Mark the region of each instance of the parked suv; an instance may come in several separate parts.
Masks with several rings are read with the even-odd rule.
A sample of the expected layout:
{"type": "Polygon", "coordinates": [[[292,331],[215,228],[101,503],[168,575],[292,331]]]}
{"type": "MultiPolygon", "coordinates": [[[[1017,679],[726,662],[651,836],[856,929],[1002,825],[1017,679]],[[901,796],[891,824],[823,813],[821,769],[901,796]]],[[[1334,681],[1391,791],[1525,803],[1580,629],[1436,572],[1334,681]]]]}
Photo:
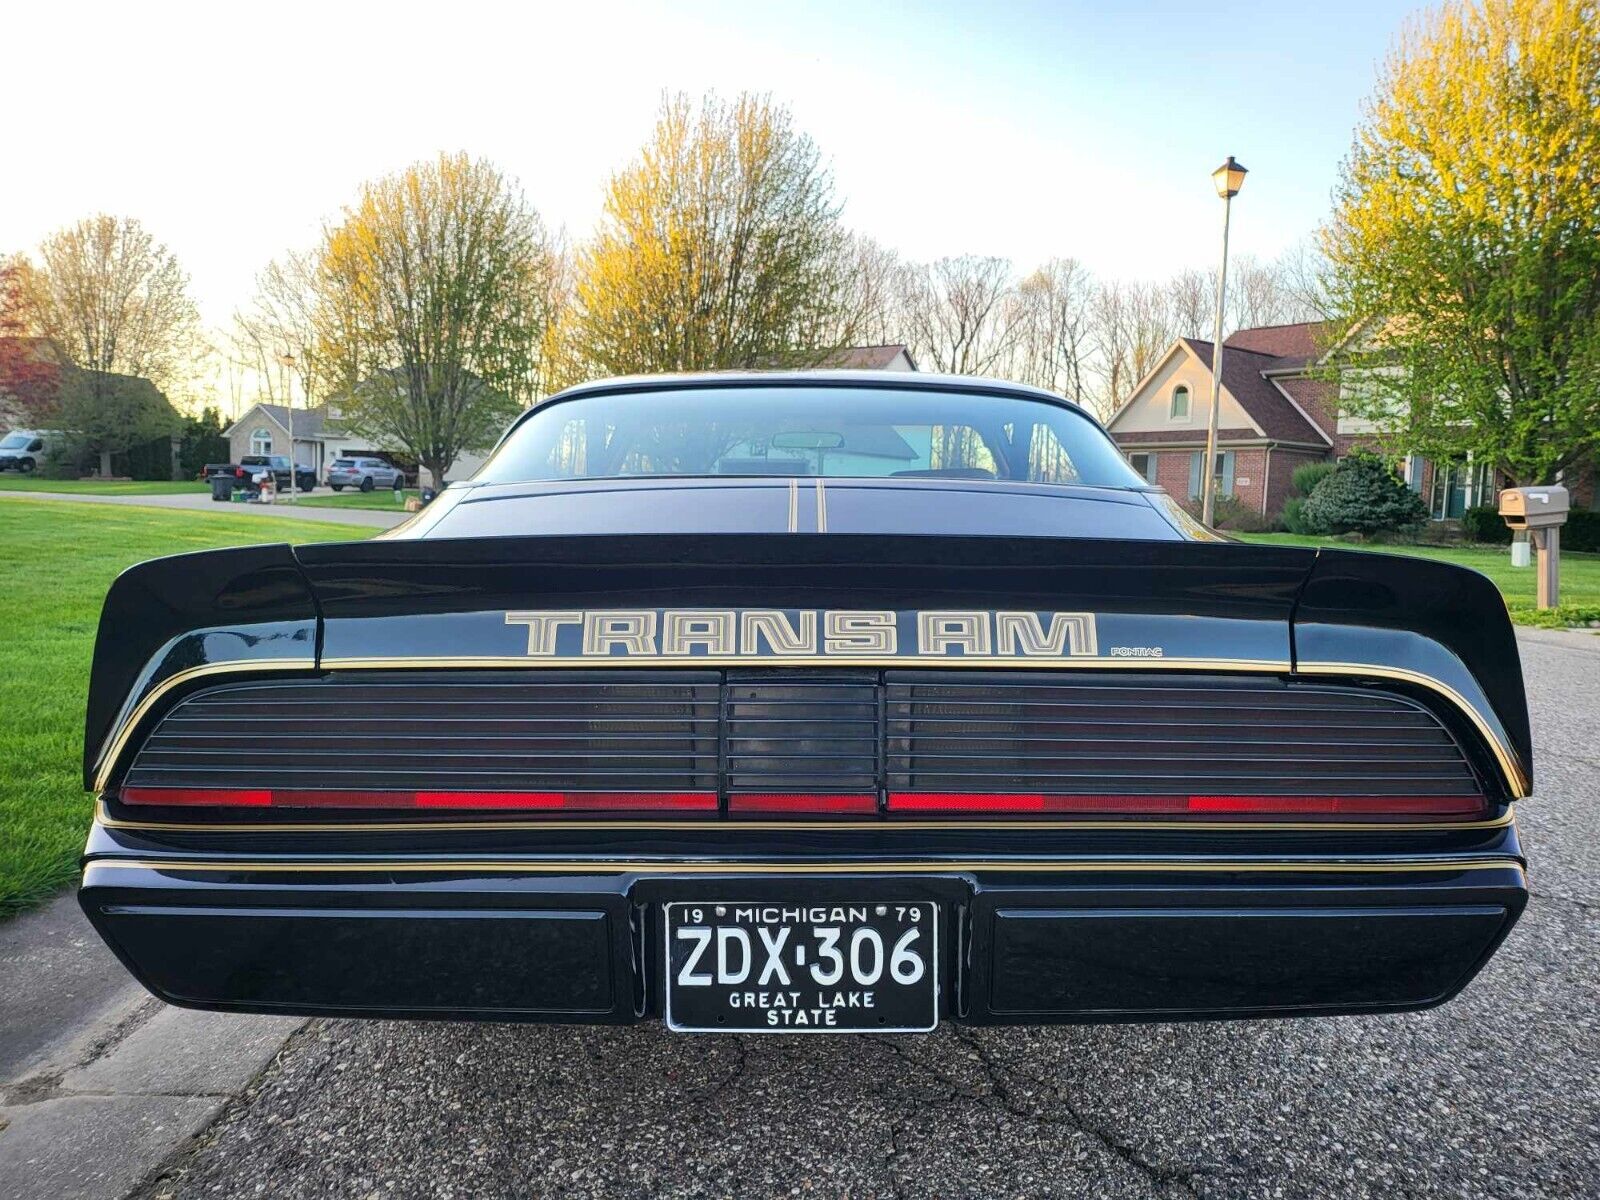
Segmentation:
{"type": "Polygon", "coordinates": [[[370,492],[376,487],[391,488],[398,492],[404,488],[404,473],[402,469],[381,459],[365,457],[338,458],[331,463],[328,473],[328,483],[335,492],[341,491],[346,487],[355,487],[364,492],[370,492]]]}

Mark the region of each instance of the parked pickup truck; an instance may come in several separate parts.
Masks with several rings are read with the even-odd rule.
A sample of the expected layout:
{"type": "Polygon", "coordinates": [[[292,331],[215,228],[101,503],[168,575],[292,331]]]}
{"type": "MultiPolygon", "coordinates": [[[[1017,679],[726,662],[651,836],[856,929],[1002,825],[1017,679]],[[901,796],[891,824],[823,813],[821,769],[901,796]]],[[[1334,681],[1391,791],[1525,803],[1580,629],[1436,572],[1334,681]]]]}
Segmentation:
{"type": "MultiPolygon", "coordinates": [[[[219,476],[233,476],[235,490],[256,490],[256,477],[271,472],[277,489],[285,490],[289,487],[290,467],[288,456],[274,455],[266,456],[255,455],[242,457],[238,464],[228,463],[207,464],[202,471],[202,478],[209,483],[219,476]]],[[[302,492],[312,491],[317,483],[314,469],[303,464],[296,464],[294,470],[296,487],[302,492]]],[[[214,497],[222,499],[214,490],[214,497]]]]}

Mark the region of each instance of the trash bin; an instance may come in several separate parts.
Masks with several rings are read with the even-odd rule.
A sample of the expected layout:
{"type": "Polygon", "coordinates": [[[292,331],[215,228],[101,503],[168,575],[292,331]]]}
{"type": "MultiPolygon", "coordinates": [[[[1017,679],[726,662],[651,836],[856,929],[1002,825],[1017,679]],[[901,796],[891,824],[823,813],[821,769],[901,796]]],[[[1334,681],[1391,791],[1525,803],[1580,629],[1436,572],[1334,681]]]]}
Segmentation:
{"type": "Polygon", "coordinates": [[[234,481],[230,475],[216,474],[211,477],[211,497],[213,501],[227,502],[231,501],[234,481]]]}

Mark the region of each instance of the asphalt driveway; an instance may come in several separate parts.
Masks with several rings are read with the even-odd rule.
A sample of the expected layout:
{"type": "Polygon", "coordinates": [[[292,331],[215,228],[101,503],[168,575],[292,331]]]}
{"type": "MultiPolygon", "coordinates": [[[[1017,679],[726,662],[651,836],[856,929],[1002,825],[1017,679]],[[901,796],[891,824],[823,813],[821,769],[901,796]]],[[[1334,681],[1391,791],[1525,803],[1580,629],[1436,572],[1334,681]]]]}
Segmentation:
{"type": "Polygon", "coordinates": [[[1427,1014],[1311,1021],[959,1031],[896,1039],[669,1036],[658,1024],[616,1029],[310,1021],[200,1141],[144,1184],[143,1197],[472,1197],[514,1195],[1358,1196],[1588,1197],[1600,1194],[1600,663],[1600,638],[1529,633],[1523,640],[1539,760],[1538,798],[1518,810],[1533,862],[1534,903],[1496,959],[1459,1000],[1427,1014]]]}

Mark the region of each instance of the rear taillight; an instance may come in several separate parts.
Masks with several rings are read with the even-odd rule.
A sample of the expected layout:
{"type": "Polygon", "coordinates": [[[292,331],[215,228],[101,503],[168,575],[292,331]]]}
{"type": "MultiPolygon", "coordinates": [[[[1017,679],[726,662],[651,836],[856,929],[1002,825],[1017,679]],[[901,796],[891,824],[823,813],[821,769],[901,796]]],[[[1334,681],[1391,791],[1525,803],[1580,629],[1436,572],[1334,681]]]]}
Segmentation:
{"type": "Polygon", "coordinates": [[[1425,796],[1184,795],[1086,795],[1030,793],[902,792],[888,795],[890,813],[990,813],[1013,814],[1048,813],[1157,815],[1162,814],[1210,815],[1239,814],[1284,816],[1403,815],[1443,817],[1479,815],[1484,809],[1484,799],[1476,795],[1425,796]]]}
{"type": "Polygon", "coordinates": [[[714,792],[598,792],[388,791],[176,788],[130,787],[121,791],[121,799],[129,805],[346,809],[418,809],[619,812],[669,811],[717,813],[719,800],[714,792]]]}

